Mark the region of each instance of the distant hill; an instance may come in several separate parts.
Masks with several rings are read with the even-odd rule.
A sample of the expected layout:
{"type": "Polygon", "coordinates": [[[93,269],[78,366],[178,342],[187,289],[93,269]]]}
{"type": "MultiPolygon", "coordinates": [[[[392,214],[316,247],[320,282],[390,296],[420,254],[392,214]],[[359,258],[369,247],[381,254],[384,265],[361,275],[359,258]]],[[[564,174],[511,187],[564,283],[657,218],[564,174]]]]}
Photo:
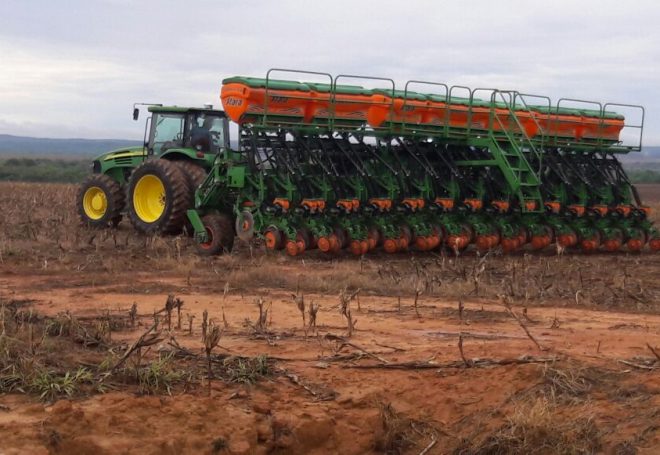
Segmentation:
{"type": "Polygon", "coordinates": [[[88,157],[100,154],[114,149],[131,146],[137,146],[143,144],[139,141],[116,139],[61,139],[28,137],[0,134],[0,156],[26,156],[51,157],[55,156],[78,157],[88,157]]]}
{"type": "Polygon", "coordinates": [[[643,154],[646,154],[650,156],[654,156],[660,158],[660,146],[646,146],[648,147],[643,147],[643,154]]]}
{"type": "Polygon", "coordinates": [[[643,147],[643,151],[640,153],[630,153],[619,157],[624,167],[628,171],[647,171],[656,173],[660,171],[660,147],[656,146],[650,146],[648,147],[643,147]]]}
{"type": "Polygon", "coordinates": [[[660,160],[660,146],[643,146],[641,152],[636,152],[627,154],[622,156],[622,161],[626,162],[633,161],[639,161],[660,160]]]}

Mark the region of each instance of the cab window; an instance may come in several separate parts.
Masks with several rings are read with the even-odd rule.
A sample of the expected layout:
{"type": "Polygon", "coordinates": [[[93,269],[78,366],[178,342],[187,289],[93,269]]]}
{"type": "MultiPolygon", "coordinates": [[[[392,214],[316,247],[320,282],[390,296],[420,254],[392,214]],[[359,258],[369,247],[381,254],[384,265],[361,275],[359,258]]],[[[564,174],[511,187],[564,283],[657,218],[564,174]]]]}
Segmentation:
{"type": "Polygon", "coordinates": [[[181,114],[162,113],[154,114],[151,142],[153,153],[158,155],[169,149],[182,147],[183,143],[185,116],[181,114]]]}
{"type": "Polygon", "coordinates": [[[191,115],[189,123],[190,127],[189,134],[186,135],[188,139],[186,145],[187,146],[206,153],[217,153],[224,145],[225,137],[224,126],[225,122],[223,117],[201,113],[191,115]]]}

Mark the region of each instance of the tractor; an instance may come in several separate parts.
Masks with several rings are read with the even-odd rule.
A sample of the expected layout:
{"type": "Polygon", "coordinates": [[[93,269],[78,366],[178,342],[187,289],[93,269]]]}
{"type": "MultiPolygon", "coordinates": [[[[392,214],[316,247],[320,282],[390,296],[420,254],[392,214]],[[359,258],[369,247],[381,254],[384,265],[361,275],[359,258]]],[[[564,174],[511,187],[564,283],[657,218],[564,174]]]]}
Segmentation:
{"type": "MultiPolygon", "coordinates": [[[[86,224],[93,227],[117,226],[125,214],[139,232],[150,234],[155,233],[177,234],[181,232],[187,224],[186,212],[193,206],[195,189],[204,181],[219,152],[229,146],[228,129],[228,119],[223,111],[215,110],[210,105],[203,108],[174,107],[151,104],[147,106],[150,114],[145,123],[144,145],[120,149],[109,152],[95,158],[92,167],[93,172],[80,186],[77,197],[77,206],[80,218],[86,224]]],[[[132,119],[138,120],[140,109],[135,104],[132,119]]]]}

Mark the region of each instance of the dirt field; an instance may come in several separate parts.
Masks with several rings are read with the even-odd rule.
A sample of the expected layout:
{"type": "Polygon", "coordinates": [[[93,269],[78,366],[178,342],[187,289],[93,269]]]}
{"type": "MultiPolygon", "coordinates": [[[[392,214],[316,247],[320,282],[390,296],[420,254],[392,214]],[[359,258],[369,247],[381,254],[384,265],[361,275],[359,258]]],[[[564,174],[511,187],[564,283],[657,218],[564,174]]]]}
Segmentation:
{"type": "MultiPolygon", "coordinates": [[[[0,184],[0,454],[23,453],[234,453],[425,453],[429,454],[580,453],[652,454],[660,452],[660,254],[557,254],[551,247],[540,255],[480,256],[469,252],[457,258],[439,254],[379,255],[331,258],[315,253],[298,258],[267,254],[257,245],[240,245],[232,255],[211,259],[196,257],[187,238],[147,238],[136,235],[124,221],[117,231],[89,231],[78,226],[72,205],[75,188],[69,185],[0,184]]],[[[639,187],[646,202],[660,211],[660,185],[639,187]]]]}

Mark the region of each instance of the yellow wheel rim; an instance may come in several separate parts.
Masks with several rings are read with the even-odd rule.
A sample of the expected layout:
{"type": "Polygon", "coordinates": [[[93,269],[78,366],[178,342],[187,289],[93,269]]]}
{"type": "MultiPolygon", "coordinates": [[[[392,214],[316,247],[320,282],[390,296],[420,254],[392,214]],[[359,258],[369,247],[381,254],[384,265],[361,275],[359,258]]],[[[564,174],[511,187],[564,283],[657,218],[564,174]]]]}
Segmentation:
{"type": "Polygon", "coordinates": [[[139,179],[134,188],[133,197],[133,203],[135,211],[140,220],[146,223],[152,223],[158,220],[162,215],[165,209],[165,201],[166,197],[164,184],[157,176],[151,175],[145,175],[139,179]]]}
{"type": "Polygon", "coordinates": [[[104,216],[107,210],[107,200],[105,192],[100,187],[90,187],[85,192],[83,198],[83,209],[86,216],[93,220],[99,220],[104,216]]]}

